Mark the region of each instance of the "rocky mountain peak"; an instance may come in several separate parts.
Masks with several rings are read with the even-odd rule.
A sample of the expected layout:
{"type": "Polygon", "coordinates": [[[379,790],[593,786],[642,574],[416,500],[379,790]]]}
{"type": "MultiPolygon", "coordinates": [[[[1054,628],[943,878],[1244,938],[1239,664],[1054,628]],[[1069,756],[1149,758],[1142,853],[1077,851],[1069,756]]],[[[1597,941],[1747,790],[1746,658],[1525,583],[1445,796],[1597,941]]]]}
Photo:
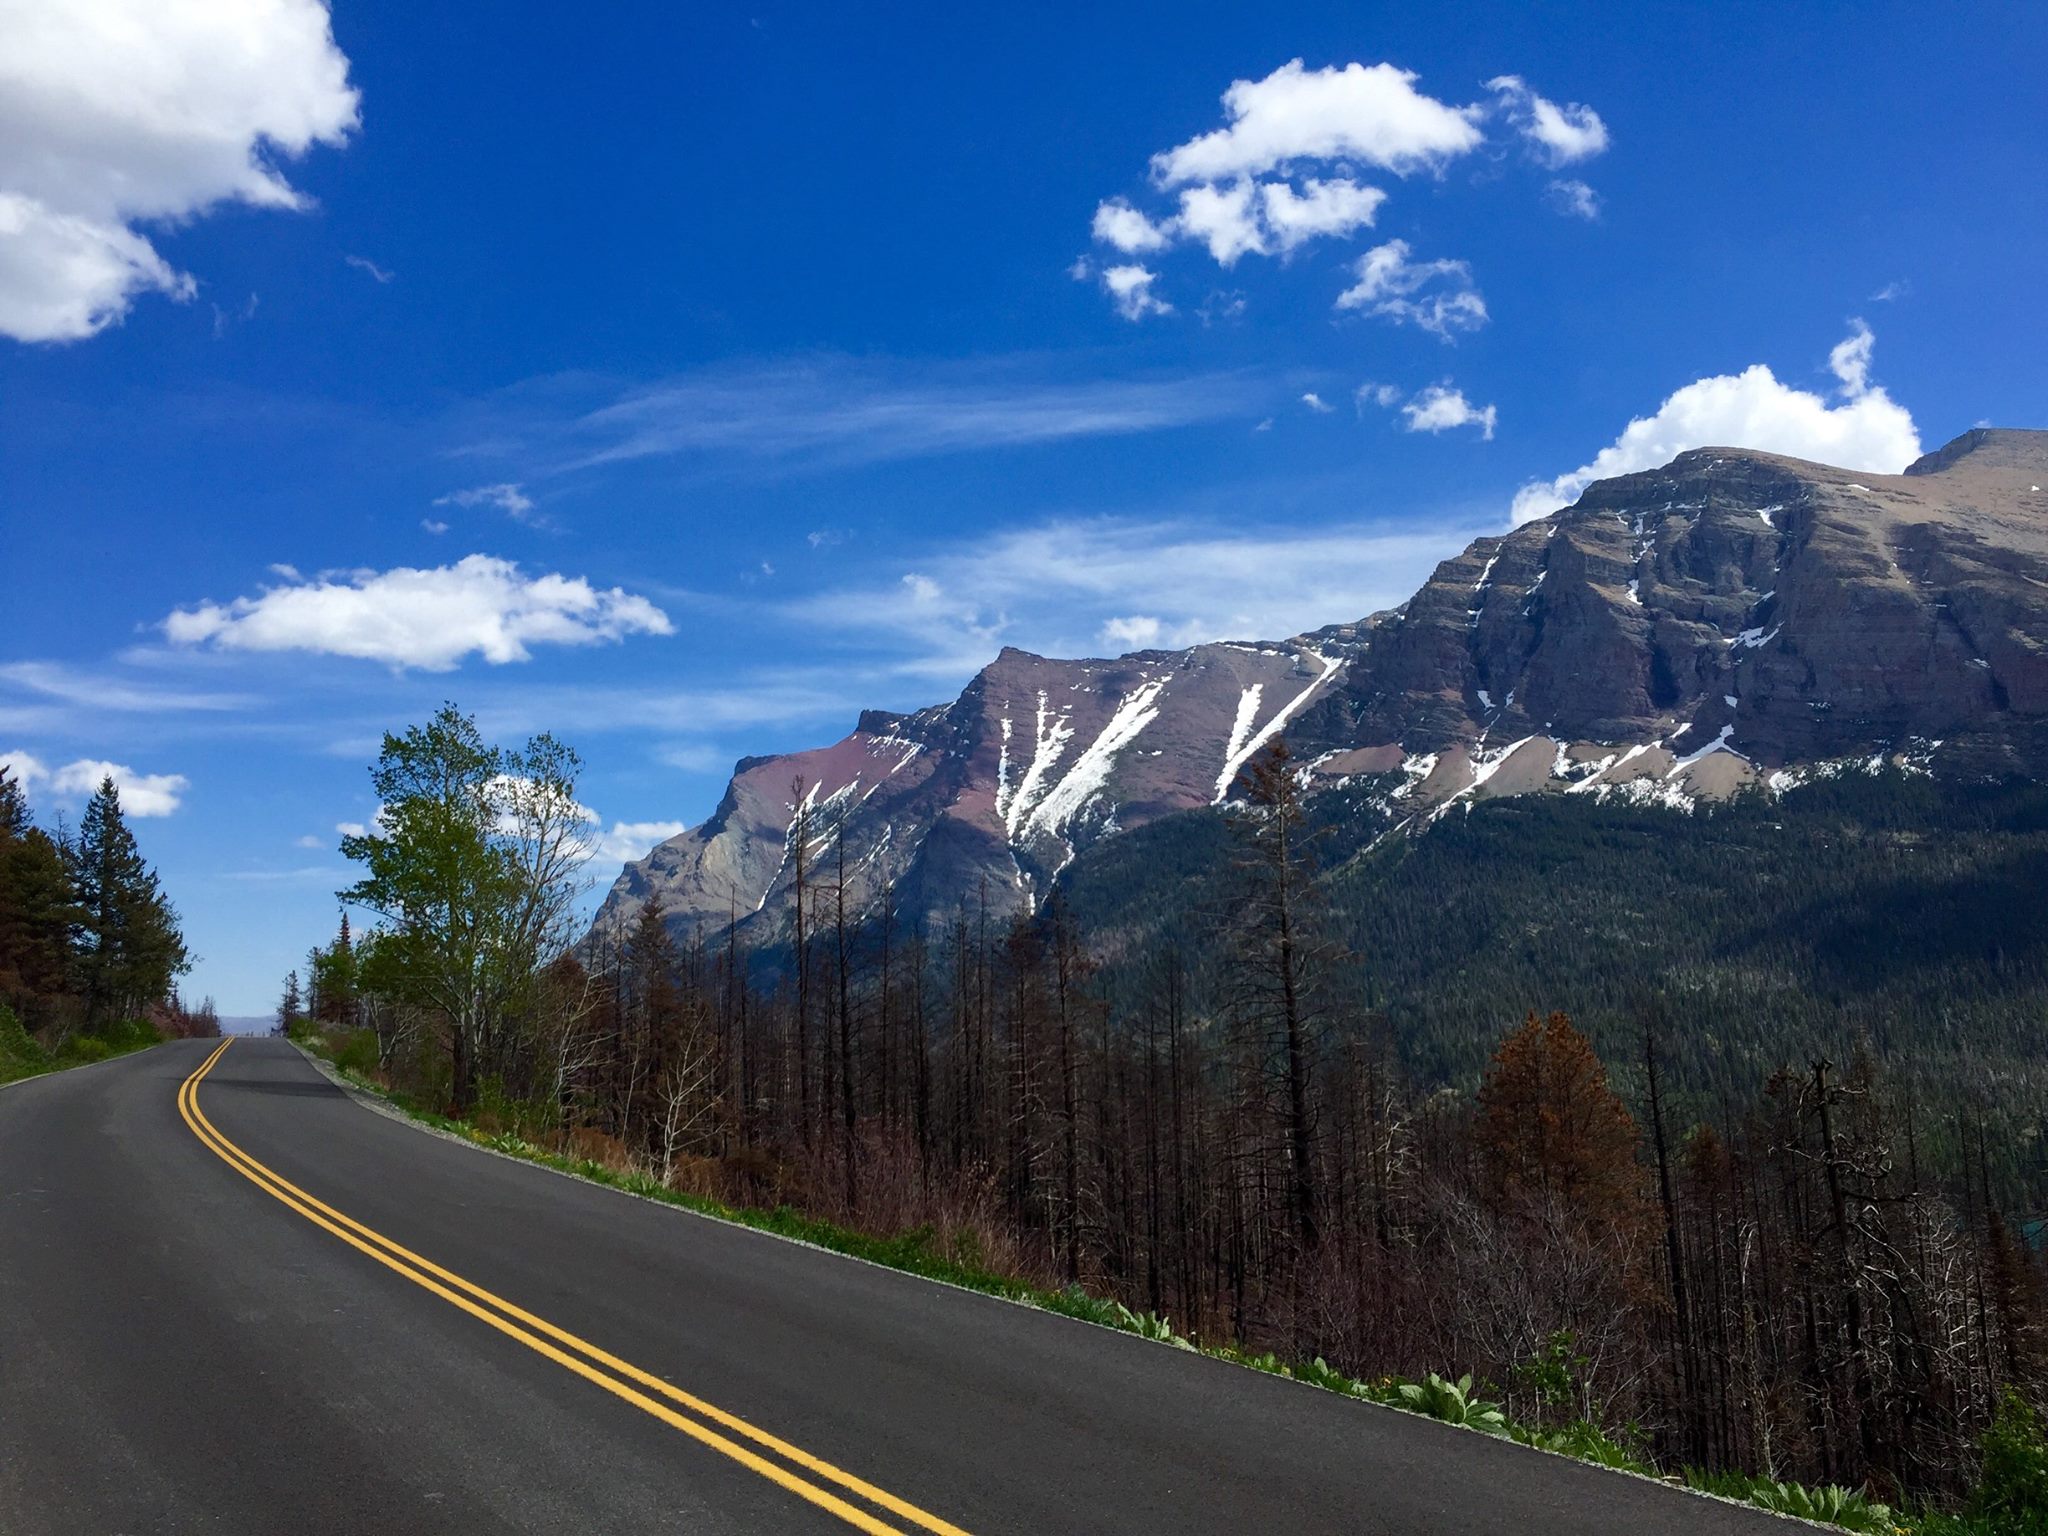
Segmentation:
{"type": "Polygon", "coordinates": [[[798,857],[844,863],[864,902],[891,887],[903,909],[936,914],[979,899],[1033,905],[1068,866],[1123,828],[1223,802],[1250,756],[1284,732],[1318,792],[1343,791],[1358,814],[1421,827],[1458,802],[1526,792],[1621,796],[1685,807],[1748,787],[1779,789],[1835,761],[1895,758],[1935,772],[2048,774],[2048,440],[2048,433],[1976,429],[1893,477],[1849,471],[1744,449],[1695,449],[1660,468],[1593,484],[1572,508],[1470,544],[1398,609],[1280,641],[1222,642],[1108,658],[1056,660],[1006,646],[951,703],[908,714],[867,710],[844,741],[809,752],[743,761],[716,813],[622,873],[599,924],[618,923],[650,893],[680,926],[779,920],[798,857]]]}

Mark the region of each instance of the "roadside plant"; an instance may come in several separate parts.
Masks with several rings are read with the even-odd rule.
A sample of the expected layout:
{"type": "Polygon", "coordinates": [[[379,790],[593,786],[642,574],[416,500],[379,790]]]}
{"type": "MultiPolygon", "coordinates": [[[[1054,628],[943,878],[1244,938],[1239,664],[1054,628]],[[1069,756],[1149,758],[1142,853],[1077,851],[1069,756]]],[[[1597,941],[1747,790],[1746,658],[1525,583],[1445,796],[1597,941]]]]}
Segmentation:
{"type": "Polygon", "coordinates": [[[1497,1435],[1504,1435],[1509,1431],[1505,1414],[1499,1406],[1473,1397],[1473,1378],[1469,1373],[1452,1382],[1432,1372],[1422,1382],[1402,1382],[1396,1389],[1396,1405],[1441,1421],[1497,1435]]]}

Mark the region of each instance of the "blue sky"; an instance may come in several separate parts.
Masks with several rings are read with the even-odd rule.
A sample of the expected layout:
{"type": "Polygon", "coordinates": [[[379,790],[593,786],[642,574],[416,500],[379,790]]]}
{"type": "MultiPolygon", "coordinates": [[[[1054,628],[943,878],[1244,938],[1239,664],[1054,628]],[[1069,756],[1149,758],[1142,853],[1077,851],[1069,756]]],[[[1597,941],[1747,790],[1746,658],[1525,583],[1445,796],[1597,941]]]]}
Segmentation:
{"type": "Polygon", "coordinates": [[[835,739],[863,706],[913,707],[949,697],[1003,643],[1064,655],[1301,630],[1391,605],[1467,538],[1569,499],[1586,477],[1733,440],[1884,470],[1976,423],[2045,424],[2041,252],[2048,243],[2048,14],[2033,6],[1470,7],[1322,6],[495,8],[488,13],[341,0],[330,17],[311,0],[79,0],[0,35],[0,739],[45,817],[73,813],[99,765],[115,765],[201,959],[189,986],[231,1014],[267,1012],[283,972],[334,924],[338,826],[370,816],[366,769],[379,737],[452,697],[506,739],[548,727],[581,749],[608,846],[592,875],[712,808],[734,757],[835,739]]]}

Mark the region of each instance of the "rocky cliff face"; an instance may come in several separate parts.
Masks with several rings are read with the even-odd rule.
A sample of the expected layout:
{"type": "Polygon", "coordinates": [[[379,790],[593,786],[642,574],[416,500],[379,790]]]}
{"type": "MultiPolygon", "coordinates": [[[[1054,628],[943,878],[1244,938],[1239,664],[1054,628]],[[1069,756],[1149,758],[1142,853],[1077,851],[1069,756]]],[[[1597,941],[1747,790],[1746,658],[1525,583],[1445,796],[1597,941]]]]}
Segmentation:
{"type": "Polygon", "coordinates": [[[1574,507],[1474,545],[1444,564],[1401,610],[1295,639],[1062,662],[1007,649],[951,704],[901,717],[870,712],[846,740],[811,752],[742,762],[715,815],[624,870],[599,917],[600,928],[623,921],[650,893],[679,928],[783,921],[800,804],[827,881],[843,857],[850,893],[864,905],[889,884],[906,912],[938,913],[969,899],[1035,904],[1067,865],[1122,827],[1225,800],[1243,763],[1283,731],[1318,789],[1364,787],[1359,813],[1418,827],[1460,800],[1537,792],[1630,796],[1684,807],[1752,785],[1780,789],[1843,759],[1897,758],[1938,773],[2048,775],[2048,432],[1975,430],[1891,478],[1739,450],[1699,449],[1658,470],[1594,484],[1574,507]]]}

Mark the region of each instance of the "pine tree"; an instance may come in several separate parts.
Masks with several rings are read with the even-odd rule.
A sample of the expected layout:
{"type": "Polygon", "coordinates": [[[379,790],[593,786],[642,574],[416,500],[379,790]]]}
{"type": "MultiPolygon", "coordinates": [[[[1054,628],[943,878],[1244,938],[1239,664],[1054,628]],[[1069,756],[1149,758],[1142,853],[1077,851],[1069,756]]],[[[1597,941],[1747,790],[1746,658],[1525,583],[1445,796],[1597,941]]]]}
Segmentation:
{"type": "Polygon", "coordinates": [[[1522,1026],[1507,1036],[1495,1053],[1480,1091],[1480,1141],[1488,1194],[1501,1208],[1541,1208],[1591,1223],[1621,1225],[1639,1220],[1643,1213],[1643,1178],[1635,1157],[1639,1130],[1625,1105],[1608,1085],[1606,1068],[1586,1038],[1561,1011],[1542,1017],[1531,1011],[1522,1026]]]}
{"type": "Polygon", "coordinates": [[[122,814],[116,783],[107,775],[85,809],[72,859],[79,906],[81,940],[78,964],[88,1023],[98,1025],[136,1014],[168,997],[174,978],[189,968],[189,958],[173,911],[161,891],[157,875],[144,860],[122,814]]]}
{"type": "Polygon", "coordinates": [[[70,870],[57,842],[31,822],[28,802],[19,781],[0,764],[0,996],[32,1023],[49,1013],[68,991],[72,929],[77,918],[70,870]]]}
{"type": "Polygon", "coordinates": [[[279,1033],[288,1034],[293,1026],[304,1016],[304,1006],[298,970],[294,969],[288,973],[277,1013],[279,1033]]]}

